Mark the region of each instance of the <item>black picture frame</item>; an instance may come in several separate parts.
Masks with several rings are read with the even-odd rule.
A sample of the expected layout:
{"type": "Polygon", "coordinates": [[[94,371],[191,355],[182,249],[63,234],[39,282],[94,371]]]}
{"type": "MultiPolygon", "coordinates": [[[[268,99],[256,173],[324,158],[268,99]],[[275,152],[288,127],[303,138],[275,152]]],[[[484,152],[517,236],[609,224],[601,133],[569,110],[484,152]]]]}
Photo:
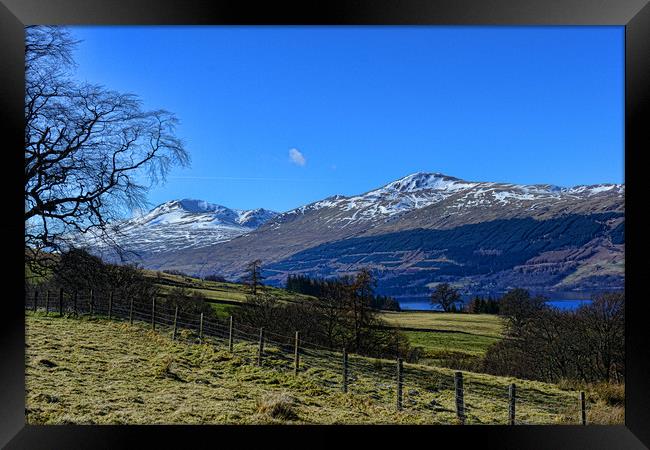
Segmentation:
{"type": "MultiPolygon", "coordinates": [[[[441,446],[443,440],[453,439],[455,448],[472,441],[481,448],[564,448],[644,448],[650,445],[649,341],[641,293],[644,268],[642,264],[642,223],[644,169],[641,159],[649,141],[648,110],[650,103],[650,7],[647,0],[430,0],[369,0],[286,3],[280,2],[251,3],[246,1],[152,0],[105,1],[97,0],[0,0],[0,121],[6,129],[2,136],[4,174],[1,178],[5,216],[0,222],[6,259],[0,334],[0,445],[9,448],[114,448],[139,446],[135,441],[166,447],[179,443],[213,447],[228,437],[239,439],[239,445],[250,445],[252,439],[262,438],[281,445],[294,446],[286,435],[299,434],[296,439],[318,439],[319,444],[342,445],[354,433],[386,443],[392,440],[398,445],[422,445],[441,446]],[[23,145],[24,29],[25,24],[164,24],[269,25],[273,24],[410,25],[625,25],[625,110],[626,256],[626,380],[625,426],[619,426],[391,426],[355,427],[171,426],[25,426],[25,340],[23,294],[23,267],[19,262],[24,256],[22,237],[24,226],[20,175],[24,169],[18,148],[23,145]]],[[[311,445],[308,441],[301,441],[296,445],[311,445]]]]}

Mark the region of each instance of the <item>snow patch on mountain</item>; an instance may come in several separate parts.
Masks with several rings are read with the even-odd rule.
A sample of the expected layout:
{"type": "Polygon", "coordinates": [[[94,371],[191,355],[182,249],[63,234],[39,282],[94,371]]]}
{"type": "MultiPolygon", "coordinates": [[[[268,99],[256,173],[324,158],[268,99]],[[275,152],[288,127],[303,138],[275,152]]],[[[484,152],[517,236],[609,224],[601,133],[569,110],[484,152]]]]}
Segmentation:
{"type": "Polygon", "coordinates": [[[360,195],[348,197],[337,195],[300,207],[278,216],[276,222],[282,219],[320,209],[336,209],[341,213],[339,218],[348,223],[352,221],[371,221],[381,217],[389,217],[429,206],[454,196],[458,197],[458,204],[452,207],[459,208],[470,206],[498,204],[504,205],[511,201],[531,201],[559,199],[567,195],[589,196],[616,189],[621,195],[624,191],[624,185],[601,185],[566,188],[548,184],[530,185],[520,185],[508,183],[486,182],[470,182],[439,173],[417,172],[360,195]]]}
{"type": "MultiPolygon", "coordinates": [[[[147,213],[113,225],[110,234],[119,246],[130,252],[141,254],[205,247],[251,232],[278,214],[262,208],[248,210],[233,209],[201,200],[189,199],[169,201],[159,205],[147,213]]],[[[100,249],[105,246],[100,242],[87,237],[85,244],[100,249]]]]}

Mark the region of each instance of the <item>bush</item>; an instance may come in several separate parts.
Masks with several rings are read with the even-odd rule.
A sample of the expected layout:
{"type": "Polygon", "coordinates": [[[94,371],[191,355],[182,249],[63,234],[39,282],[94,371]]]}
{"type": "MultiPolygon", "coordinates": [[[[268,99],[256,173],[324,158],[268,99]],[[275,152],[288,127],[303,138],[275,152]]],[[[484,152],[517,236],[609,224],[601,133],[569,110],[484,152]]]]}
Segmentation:
{"type": "Polygon", "coordinates": [[[77,291],[82,295],[92,289],[97,296],[108,296],[111,291],[119,298],[127,298],[148,303],[157,294],[158,289],[150,280],[146,278],[138,267],[133,265],[122,265],[106,264],[99,258],[82,249],[71,249],[61,255],[58,262],[53,271],[53,276],[49,284],[40,287],[54,290],[61,287],[67,292],[73,292],[77,291]]]}
{"type": "Polygon", "coordinates": [[[517,290],[505,295],[506,302],[501,307],[501,311],[506,317],[508,325],[505,338],[489,347],[483,362],[483,369],[488,373],[553,382],[564,380],[573,380],[585,383],[610,382],[618,383],[624,381],[624,293],[603,294],[595,298],[592,303],[581,307],[574,312],[551,309],[542,305],[539,298],[531,298],[526,291],[517,290]]]}
{"type": "Polygon", "coordinates": [[[164,296],[159,296],[158,304],[163,308],[167,308],[168,311],[174,311],[177,306],[179,313],[185,313],[191,316],[196,317],[203,312],[205,318],[217,318],[216,313],[212,307],[206,302],[206,297],[202,294],[183,287],[174,287],[164,296]]]}
{"type": "Polygon", "coordinates": [[[206,281],[221,282],[227,282],[226,278],[223,276],[215,274],[211,274],[204,277],[205,282],[206,281]]]}
{"type": "Polygon", "coordinates": [[[592,390],[599,398],[609,405],[616,406],[624,406],[625,400],[625,385],[621,384],[600,382],[593,385],[592,390]]]}
{"type": "Polygon", "coordinates": [[[417,352],[410,355],[411,347],[407,337],[401,331],[386,327],[385,323],[375,316],[371,309],[340,299],[295,300],[291,302],[281,302],[268,292],[254,296],[247,296],[247,306],[234,311],[234,321],[256,329],[263,327],[269,332],[277,334],[274,339],[283,340],[278,335],[287,336],[285,344],[293,344],[293,330],[300,330],[301,339],[319,345],[339,350],[344,347],[350,351],[368,356],[393,358],[397,355],[406,358],[417,358],[417,352]],[[355,321],[354,307],[358,308],[356,316],[364,319],[355,321]],[[358,312],[363,308],[363,313],[358,312]]]}

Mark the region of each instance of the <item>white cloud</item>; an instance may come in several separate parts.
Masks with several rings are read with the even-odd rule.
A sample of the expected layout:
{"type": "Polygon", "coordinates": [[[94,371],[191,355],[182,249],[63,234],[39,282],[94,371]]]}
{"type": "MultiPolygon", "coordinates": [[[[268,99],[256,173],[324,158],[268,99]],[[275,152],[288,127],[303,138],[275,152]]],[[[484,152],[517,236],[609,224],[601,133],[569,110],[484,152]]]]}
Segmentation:
{"type": "Polygon", "coordinates": [[[291,162],[297,165],[301,166],[305,166],[306,162],[306,158],[304,156],[299,150],[295,148],[291,148],[289,151],[289,157],[291,162]]]}

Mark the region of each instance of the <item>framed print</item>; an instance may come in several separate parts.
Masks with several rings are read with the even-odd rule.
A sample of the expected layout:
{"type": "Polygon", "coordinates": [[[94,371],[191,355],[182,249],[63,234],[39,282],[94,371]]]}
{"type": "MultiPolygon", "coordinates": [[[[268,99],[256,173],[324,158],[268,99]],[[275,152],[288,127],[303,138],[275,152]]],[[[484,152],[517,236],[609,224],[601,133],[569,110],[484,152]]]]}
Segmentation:
{"type": "Polygon", "coordinates": [[[2,0],[2,121],[7,125],[5,186],[8,217],[3,223],[8,258],[3,336],[1,443],[9,448],[133,446],[136,438],[164,444],[261,438],[281,441],[317,435],[335,444],[351,433],[403,442],[404,430],[435,444],[440,437],[496,448],[643,448],[648,445],[647,343],[641,283],[642,145],[646,140],[649,6],[644,1],[538,4],[534,2],[329,2],[314,9],[285,4],[251,6],[227,2],[133,2],[118,4],[2,0]],[[21,164],[15,147],[25,148],[21,164]]]}

